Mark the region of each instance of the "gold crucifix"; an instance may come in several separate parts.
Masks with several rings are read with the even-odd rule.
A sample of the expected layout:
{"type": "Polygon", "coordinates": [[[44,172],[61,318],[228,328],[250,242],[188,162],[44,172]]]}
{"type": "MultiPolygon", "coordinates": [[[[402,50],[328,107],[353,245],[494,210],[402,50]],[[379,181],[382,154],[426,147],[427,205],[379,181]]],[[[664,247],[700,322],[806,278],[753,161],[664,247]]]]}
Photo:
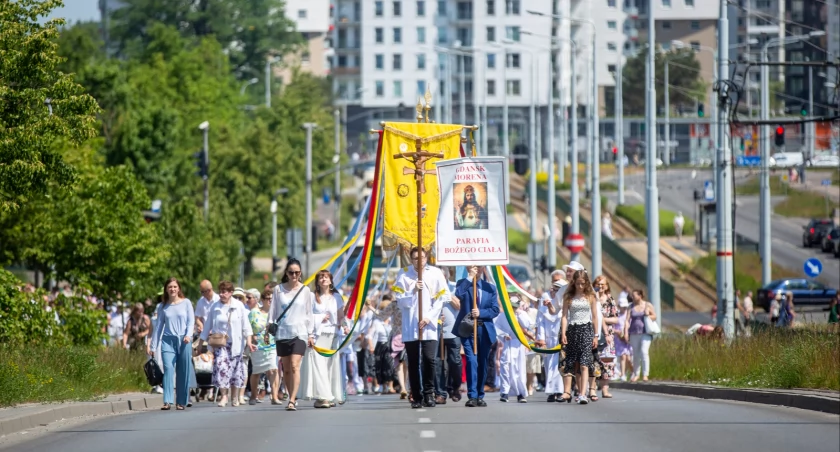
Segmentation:
{"type": "MultiPolygon", "coordinates": [[[[436,169],[426,169],[426,163],[433,158],[444,158],[443,154],[430,152],[422,150],[422,141],[419,139],[415,139],[415,152],[397,154],[392,157],[396,159],[403,158],[412,162],[414,168],[406,167],[403,168],[403,175],[414,175],[415,183],[417,191],[417,246],[419,250],[418,259],[414,264],[418,274],[417,285],[418,291],[417,295],[418,305],[418,322],[422,322],[423,318],[422,299],[422,283],[423,267],[420,253],[425,254],[423,247],[422,222],[423,215],[422,210],[423,202],[422,197],[425,192],[425,174],[437,175],[436,169]]],[[[422,331],[419,331],[420,337],[422,339],[422,331]]]]}

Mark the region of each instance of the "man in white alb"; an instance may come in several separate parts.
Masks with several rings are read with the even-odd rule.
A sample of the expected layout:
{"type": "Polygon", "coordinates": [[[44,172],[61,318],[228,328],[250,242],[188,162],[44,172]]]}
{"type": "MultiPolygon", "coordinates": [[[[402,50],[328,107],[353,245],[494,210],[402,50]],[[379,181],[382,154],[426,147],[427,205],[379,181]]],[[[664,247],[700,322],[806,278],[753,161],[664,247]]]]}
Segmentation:
{"type": "MultiPolygon", "coordinates": [[[[561,327],[562,298],[566,285],[564,281],[564,271],[556,270],[551,274],[552,285],[547,298],[541,301],[537,322],[537,339],[535,345],[541,348],[550,349],[558,346],[561,327]]],[[[544,354],[545,384],[545,393],[548,394],[547,402],[556,402],[560,395],[564,392],[563,388],[562,377],[559,371],[560,353],[544,354]]]]}
{"type": "Polygon", "coordinates": [[[449,295],[448,282],[441,271],[435,267],[427,265],[426,252],[417,246],[410,250],[411,266],[401,269],[397,275],[393,291],[402,314],[402,336],[407,356],[412,408],[435,407],[434,386],[436,356],[438,341],[438,322],[443,304],[444,297],[449,295]],[[420,292],[423,318],[418,319],[418,292],[420,292]],[[417,268],[423,268],[422,281],[418,277],[417,268]],[[421,354],[422,356],[422,383],[421,380],[421,354]]]}

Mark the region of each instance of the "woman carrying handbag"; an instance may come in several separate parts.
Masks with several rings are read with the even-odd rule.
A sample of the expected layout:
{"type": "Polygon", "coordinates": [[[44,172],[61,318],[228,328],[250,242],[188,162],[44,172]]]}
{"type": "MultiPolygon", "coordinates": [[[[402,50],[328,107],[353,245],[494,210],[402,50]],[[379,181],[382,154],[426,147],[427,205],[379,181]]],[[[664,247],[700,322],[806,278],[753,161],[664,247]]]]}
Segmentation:
{"type": "Polygon", "coordinates": [[[653,335],[659,333],[658,325],[655,321],[657,317],[652,305],[644,300],[644,293],[640,290],[634,290],[630,297],[633,303],[627,312],[624,327],[624,337],[628,337],[633,350],[633,374],[630,382],[637,382],[641,371],[643,381],[648,381],[650,363],[649,350],[653,335]]]}

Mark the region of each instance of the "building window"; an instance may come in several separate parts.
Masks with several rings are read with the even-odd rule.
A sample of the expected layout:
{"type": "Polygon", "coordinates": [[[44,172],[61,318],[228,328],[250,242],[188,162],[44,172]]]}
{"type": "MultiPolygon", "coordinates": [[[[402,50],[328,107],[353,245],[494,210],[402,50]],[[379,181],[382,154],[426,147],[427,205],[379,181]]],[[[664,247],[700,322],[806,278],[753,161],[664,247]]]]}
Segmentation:
{"type": "Polygon", "coordinates": [[[424,54],[417,54],[416,59],[416,65],[418,70],[422,70],[426,69],[426,55],[424,54]]]}
{"type": "Polygon", "coordinates": [[[487,68],[490,69],[495,69],[496,65],[496,55],[492,53],[488,53],[487,56],[487,68]]]}
{"type": "Polygon", "coordinates": [[[438,27],[437,30],[437,35],[438,37],[437,42],[442,45],[447,44],[448,39],[447,32],[447,28],[445,27],[438,27]]]}
{"type": "Polygon", "coordinates": [[[506,29],[506,38],[513,41],[520,41],[520,27],[518,26],[507,26],[506,29]]]}
{"type": "Polygon", "coordinates": [[[423,80],[418,80],[417,83],[417,92],[420,96],[421,95],[425,94],[426,90],[426,82],[423,80]]]}
{"type": "Polygon", "coordinates": [[[417,27],[417,42],[420,44],[424,44],[426,43],[426,39],[425,28],[423,27],[417,27]]]}
{"type": "Polygon", "coordinates": [[[457,3],[456,16],[458,20],[470,20],[473,18],[472,3],[473,2],[461,1],[457,3]]]}
{"type": "Polygon", "coordinates": [[[615,8],[617,7],[616,2],[616,0],[608,0],[608,7],[611,8],[615,8]]]}
{"type": "Polygon", "coordinates": [[[506,15],[520,15],[520,0],[505,0],[506,6],[506,15]]]}
{"type": "Polygon", "coordinates": [[[617,50],[617,46],[615,42],[609,42],[608,41],[607,46],[608,51],[614,52],[617,50]]]}
{"type": "Polygon", "coordinates": [[[692,50],[696,51],[700,51],[701,46],[699,41],[691,41],[690,44],[692,50]]]}
{"type": "Polygon", "coordinates": [[[301,19],[306,19],[307,17],[307,10],[305,9],[302,9],[298,10],[298,18],[301,19]]]}
{"type": "Polygon", "coordinates": [[[392,66],[394,71],[401,71],[402,69],[402,55],[400,54],[394,54],[393,57],[392,66]]]}
{"type": "Polygon", "coordinates": [[[393,16],[396,17],[401,17],[401,2],[399,1],[393,1],[393,16]]]}
{"type": "Polygon", "coordinates": [[[393,93],[394,97],[399,98],[403,97],[402,96],[402,83],[400,80],[397,80],[393,81],[393,93]]]}
{"type": "Polygon", "coordinates": [[[383,17],[384,15],[384,6],[383,1],[379,0],[375,0],[374,7],[375,17],[383,17]]]}
{"type": "Polygon", "coordinates": [[[416,3],[416,13],[418,17],[425,17],[425,1],[423,0],[418,0],[416,3]]]}
{"type": "Polygon", "coordinates": [[[669,21],[663,21],[662,24],[662,29],[668,30],[671,29],[671,22],[669,21]]]}
{"type": "Polygon", "coordinates": [[[685,5],[688,7],[694,7],[694,0],[685,0],[685,5]]]}
{"type": "Polygon", "coordinates": [[[382,81],[375,81],[375,93],[376,97],[383,97],[384,95],[384,82],[382,81]]]}
{"type": "Polygon", "coordinates": [[[662,0],[662,6],[668,8],[672,7],[671,6],[671,0],[662,0]]]}
{"type": "Polygon", "coordinates": [[[698,30],[700,29],[700,25],[699,21],[691,21],[690,24],[691,29],[694,30],[698,30]]]}
{"type": "Polygon", "coordinates": [[[378,44],[382,44],[384,41],[384,32],[383,28],[379,27],[378,27],[376,28],[375,29],[375,42],[378,44]]]}
{"type": "Polygon", "coordinates": [[[456,30],[457,34],[457,38],[461,43],[462,46],[472,46],[471,39],[471,28],[461,27],[456,30]]]}
{"type": "Polygon", "coordinates": [[[393,42],[396,43],[401,43],[401,28],[396,26],[393,30],[393,42]]]}
{"type": "Polygon", "coordinates": [[[507,87],[506,91],[507,95],[520,96],[521,94],[521,84],[520,80],[507,80],[507,87]]]}
{"type": "Polygon", "coordinates": [[[304,64],[309,64],[310,62],[310,55],[309,51],[303,51],[301,55],[301,62],[304,64]]]}
{"type": "Polygon", "coordinates": [[[487,0],[486,3],[486,14],[489,16],[495,16],[495,0],[487,0]]]}
{"type": "Polygon", "coordinates": [[[383,70],[384,68],[384,55],[382,54],[376,54],[375,57],[375,68],[378,70],[383,70]]]}
{"type": "Polygon", "coordinates": [[[615,73],[617,69],[616,65],[612,64],[608,65],[608,72],[613,73],[615,73]]]}
{"type": "Polygon", "coordinates": [[[486,88],[488,97],[489,96],[495,96],[495,90],[496,92],[495,85],[495,80],[487,80],[487,88],[486,88]]]}
{"type": "Polygon", "coordinates": [[[344,55],[340,55],[338,58],[338,67],[345,68],[343,67],[348,67],[347,64],[347,57],[344,55]]]}
{"type": "Polygon", "coordinates": [[[617,30],[617,22],[612,20],[607,22],[608,28],[612,30],[617,30]]]}
{"type": "Polygon", "coordinates": [[[444,0],[438,0],[437,5],[437,12],[438,16],[446,16],[447,14],[446,7],[446,3],[448,3],[444,0]]]}
{"type": "Polygon", "coordinates": [[[506,56],[506,68],[520,68],[521,62],[521,58],[519,53],[508,53],[506,56]]]}
{"type": "Polygon", "coordinates": [[[486,40],[489,42],[494,42],[496,41],[495,32],[495,27],[489,26],[486,29],[486,40]]]}

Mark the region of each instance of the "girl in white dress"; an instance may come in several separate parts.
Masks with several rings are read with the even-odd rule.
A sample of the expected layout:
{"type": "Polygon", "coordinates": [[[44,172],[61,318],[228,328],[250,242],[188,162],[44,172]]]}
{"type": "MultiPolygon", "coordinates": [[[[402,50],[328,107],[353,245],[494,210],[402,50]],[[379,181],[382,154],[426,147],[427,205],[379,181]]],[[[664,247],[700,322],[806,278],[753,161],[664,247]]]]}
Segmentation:
{"type": "MultiPolygon", "coordinates": [[[[330,357],[323,357],[310,345],[307,349],[301,365],[301,382],[298,397],[306,399],[315,399],[315,408],[329,408],[344,401],[344,393],[341,372],[341,360],[338,353],[330,357]]],[[[347,334],[350,330],[341,324],[344,317],[343,299],[334,287],[332,274],[327,270],[322,270],[317,274],[315,292],[310,295],[314,321],[315,344],[320,348],[333,349],[337,346],[340,333],[347,334]]]]}

